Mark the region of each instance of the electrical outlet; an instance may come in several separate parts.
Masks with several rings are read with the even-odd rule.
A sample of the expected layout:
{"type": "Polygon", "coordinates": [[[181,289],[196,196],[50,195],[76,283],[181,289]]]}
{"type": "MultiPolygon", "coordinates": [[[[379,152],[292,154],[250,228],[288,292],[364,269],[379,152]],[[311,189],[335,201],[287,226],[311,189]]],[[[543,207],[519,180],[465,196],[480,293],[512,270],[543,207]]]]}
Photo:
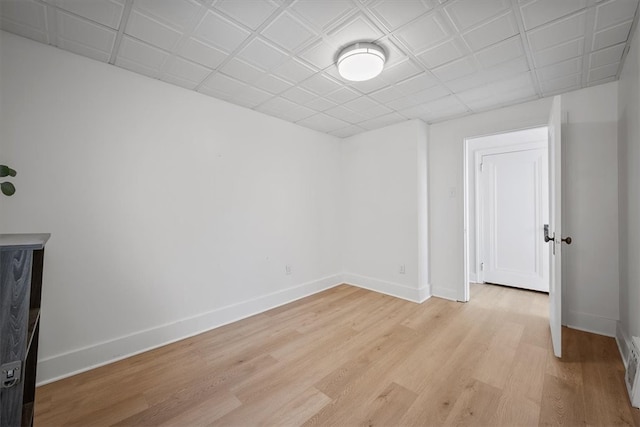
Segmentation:
{"type": "Polygon", "coordinates": [[[285,265],[285,271],[286,275],[290,275],[292,274],[292,270],[291,265],[287,265],[289,264],[285,265]]]}
{"type": "Polygon", "coordinates": [[[402,263],[399,267],[399,273],[401,274],[405,274],[405,265],[403,264],[402,263]]]}

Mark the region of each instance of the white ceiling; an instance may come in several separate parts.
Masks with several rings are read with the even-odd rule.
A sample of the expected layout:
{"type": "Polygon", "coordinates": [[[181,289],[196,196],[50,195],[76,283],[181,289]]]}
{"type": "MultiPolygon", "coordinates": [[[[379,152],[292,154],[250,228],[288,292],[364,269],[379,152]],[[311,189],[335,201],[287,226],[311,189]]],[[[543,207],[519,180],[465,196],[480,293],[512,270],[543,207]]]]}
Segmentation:
{"type": "Polygon", "coordinates": [[[430,123],[612,81],[618,78],[633,26],[639,0],[253,0],[0,0],[0,27],[4,30],[287,120],[341,138],[416,117],[430,123]],[[340,48],[357,41],[374,41],[385,48],[389,60],[381,76],[367,82],[354,83],[343,80],[338,74],[334,61],[340,48]]]}

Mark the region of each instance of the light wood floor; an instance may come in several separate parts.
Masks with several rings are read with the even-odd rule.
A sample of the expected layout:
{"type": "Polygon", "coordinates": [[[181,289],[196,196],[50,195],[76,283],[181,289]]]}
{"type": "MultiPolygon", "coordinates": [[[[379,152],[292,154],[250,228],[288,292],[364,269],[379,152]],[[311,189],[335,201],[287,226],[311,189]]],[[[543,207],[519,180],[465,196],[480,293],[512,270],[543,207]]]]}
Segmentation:
{"type": "Polygon", "coordinates": [[[623,380],[623,366],[613,339],[564,328],[564,357],[560,361],[552,355],[547,314],[547,295],[488,285],[473,285],[471,302],[464,304],[433,298],[420,305],[350,286],[344,285],[174,344],[38,388],[35,427],[65,425],[178,425],[382,425],[559,425],[640,425],[640,412],[629,405],[623,380]]]}

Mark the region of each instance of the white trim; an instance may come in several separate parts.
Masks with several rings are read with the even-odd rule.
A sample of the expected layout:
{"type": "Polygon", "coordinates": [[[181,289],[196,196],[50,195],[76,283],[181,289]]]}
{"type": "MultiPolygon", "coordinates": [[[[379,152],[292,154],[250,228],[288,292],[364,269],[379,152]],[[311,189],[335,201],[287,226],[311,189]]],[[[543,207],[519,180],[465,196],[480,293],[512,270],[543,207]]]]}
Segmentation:
{"type": "Polygon", "coordinates": [[[616,326],[617,320],[607,318],[591,314],[567,310],[566,323],[564,320],[563,323],[570,328],[611,337],[616,337],[616,326]]]}
{"type": "Polygon", "coordinates": [[[431,286],[427,285],[420,288],[416,288],[372,278],[351,274],[343,274],[344,283],[354,286],[370,290],[410,301],[410,302],[421,303],[431,297],[431,286]]]}
{"type": "Polygon", "coordinates": [[[627,367],[629,354],[631,346],[630,342],[628,337],[622,328],[622,323],[619,321],[617,321],[616,326],[616,332],[615,337],[618,348],[626,371],[627,367]]]}
{"type": "Polygon", "coordinates": [[[84,347],[43,359],[38,361],[38,386],[42,385],[124,359],[219,327],[334,287],[343,283],[343,276],[334,275],[292,287],[249,300],[219,308],[215,310],[103,342],[84,347]]]}
{"type": "Polygon", "coordinates": [[[459,300],[456,290],[448,289],[450,288],[436,287],[432,287],[432,296],[458,302],[459,300]]]}

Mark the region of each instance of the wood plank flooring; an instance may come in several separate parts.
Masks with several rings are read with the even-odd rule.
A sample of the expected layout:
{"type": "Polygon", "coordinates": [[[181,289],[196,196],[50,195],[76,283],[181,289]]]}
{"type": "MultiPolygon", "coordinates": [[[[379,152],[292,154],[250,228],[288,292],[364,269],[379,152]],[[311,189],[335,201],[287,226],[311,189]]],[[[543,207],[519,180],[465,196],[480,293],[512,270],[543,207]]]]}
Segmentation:
{"type": "Polygon", "coordinates": [[[37,388],[35,426],[93,426],[306,425],[428,426],[435,425],[531,426],[540,425],[640,425],[639,411],[630,406],[623,381],[624,369],[614,339],[564,328],[563,359],[554,358],[549,335],[547,295],[491,285],[473,285],[471,302],[464,304],[436,298],[417,304],[346,285],[335,288],[165,347],[37,388]]]}

